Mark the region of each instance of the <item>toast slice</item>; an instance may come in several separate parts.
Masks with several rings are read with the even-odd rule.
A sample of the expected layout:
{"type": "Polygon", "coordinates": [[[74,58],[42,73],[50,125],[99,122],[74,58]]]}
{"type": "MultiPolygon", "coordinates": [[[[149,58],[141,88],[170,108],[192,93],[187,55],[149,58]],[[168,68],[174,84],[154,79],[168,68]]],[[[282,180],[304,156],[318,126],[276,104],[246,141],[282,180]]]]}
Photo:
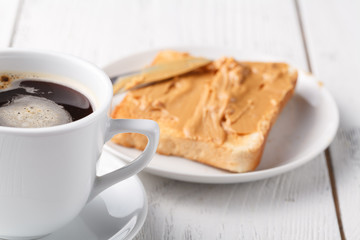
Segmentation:
{"type": "MultiPolygon", "coordinates": [[[[257,167],[260,161],[268,134],[277,117],[282,109],[293,94],[297,79],[297,71],[284,63],[246,62],[239,62],[233,59],[224,57],[211,63],[207,66],[189,73],[149,86],[128,92],[120,104],[116,106],[112,114],[112,118],[139,118],[156,120],[160,127],[160,140],[157,152],[161,154],[179,156],[232,172],[245,172],[253,170],[257,167]]],[[[146,136],[134,133],[115,135],[112,139],[115,143],[144,150],[147,142],[146,136]]],[[[152,64],[156,64],[183,58],[191,57],[189,54],[172,51],[163,51],[158,54],[152,64]]]]}

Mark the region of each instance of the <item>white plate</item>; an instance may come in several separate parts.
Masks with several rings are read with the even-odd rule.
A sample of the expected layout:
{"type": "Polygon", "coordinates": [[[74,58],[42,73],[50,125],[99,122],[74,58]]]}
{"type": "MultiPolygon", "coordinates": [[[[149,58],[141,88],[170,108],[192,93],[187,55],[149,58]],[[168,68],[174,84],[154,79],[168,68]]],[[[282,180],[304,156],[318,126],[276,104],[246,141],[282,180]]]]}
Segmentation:
{"type": "MultiPolygon", "coordinates": [[[[85,207],[81,212],[78,217],[71,222],[66,226],[58,231],[43,238],[40,240],[77,240],[81,239],[92,240],[103,240],[108,239],[115,240],[132,239],[138,233],[145,221],[147,213],[147,198],[142,184],[136,175],[111,187],[103,192],[89,203],[85,207]]],[[[109,153],[104,152],[101,157],[98,167],[98,171],[102,174],[109,172],[124,165],[124,163],[119,161],[116,157],[109,153]]]]}
{"type": "MultiPolygon", "coordinates": [[[[299,77],[294,96],[286,106],[273,127],[268,138],[263,156],[260,164],[255,171],[244,173],[231,173],[178,157],[166,156],[157,154],[145,170],[150,173],[169,178],[185,181],[203,183],[232,183],[254,181],[274,176],[291,170],[313,159],[329,145],[335,136],[339,122],[339,114],[334,99],[322,84],[313,76],[299,69],[299,77]]],[[[229,49],[193,47],[185,47],[183,48],[171,48],[183,51],[187,51],[196,56],[202,56],[214,59],[224,56],[232,56],[238,60],[279,61],[280,59],[245,53],[229,49]]],[[[105,72],[110,76],[139,69],[144,65],[149,64],[159,50],[159,49],[136,54],[119,60],[104,68],[105,72]]],[[[125,161],[130,161],[141,152],[137,150],[124,147],[108,142],[105,148],[125,161]]],[[[119,101],[119,97],[114,99],[114,105],[119,101]]]]}

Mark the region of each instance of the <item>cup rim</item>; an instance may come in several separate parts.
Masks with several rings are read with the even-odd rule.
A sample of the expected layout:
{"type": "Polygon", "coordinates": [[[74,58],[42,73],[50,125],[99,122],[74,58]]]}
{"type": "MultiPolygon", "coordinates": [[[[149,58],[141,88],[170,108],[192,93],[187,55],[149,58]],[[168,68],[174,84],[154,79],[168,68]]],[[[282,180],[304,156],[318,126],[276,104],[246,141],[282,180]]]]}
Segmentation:
{"type": "Polygon", "coordinates": [[[81,126],[85,126],[90,124],[98,118],[102,114],[107,111],[111,101],[113,93],[112,88],[112,84],[108,76],[99,67],[92,63],[86,60],[73,55],[48,50],[26,49],[14,49],[10,48],[2,49],[0,47],[0,56],[4,54],[33,54],[40,55],[53,58],[61,58],[69,61],[74,62],[79,65],[84,69],[87,69],[95,74],[99,76],[99,81],[103,81],[107,90],[107,96],[102,96],[106,102],[97,108],[90,114],[85,117],[75,121],[65,124],[47,127],[39,128],[20,128],[14,127],[0,126],[0,133],[8,133],[20,135],[34,135],[39,136],[47,134],[52,134],[61,133],[69,131],[73,131],[81,126]]]}

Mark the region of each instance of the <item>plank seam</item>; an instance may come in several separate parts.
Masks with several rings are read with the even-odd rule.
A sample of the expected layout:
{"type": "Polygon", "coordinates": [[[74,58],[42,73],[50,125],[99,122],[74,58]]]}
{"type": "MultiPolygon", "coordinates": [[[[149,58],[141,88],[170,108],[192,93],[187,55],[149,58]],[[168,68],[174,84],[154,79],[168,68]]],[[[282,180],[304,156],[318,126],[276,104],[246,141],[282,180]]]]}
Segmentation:
{"type": "Polygon", "coordinates": [[[23,9],[24,1],[25,0],[19,0],[18,9],[17,7],[16,16],[13,26],[13,29],[9,43],[9,47],[13,47],[15,38],[16,36],[18,26],[20,17],[23,9]]]}
{"type": "Polygon", "coordinates": [[[334,172],[332,163],[332,159],[331,154],[329,150],[329,148],[328,147],[325,151],[325,156],[328,168],[330,179],[332,193],[334,201],[337,218],[341,237],[342,240],[346,240],[341,217],[341,213],[339,205],[338,195],[336,187],[334,172]]]}
{"type": "Polygon", "coordinates": [[[312,73],[312,66],[309,54],[309,52],[305,35],[305,31],[304,30],[302,18],[299,5],[298,0],[293,0],[295,1],[295,5],[298,21],[301,33],[302,40],[303,44],[303,47],[305,52],[307,67],[309,72],[312,73]]]}
{"type": "MultiPolygon", "coordinates": [[[[341,217],[341,213],[339,203],[337,190],[336,185],[334,172],[332,163],[332,159],[331,154],[328,147],[325,151],[325,155],[326,163],[328,170],[329,177],[332,194],[333,199],[335,208],[338,225],[340,234],[342,240],[346,240],[346,238],[344,232],[343,225],[341,217]]],[[[306,59],[308,70],[311,74],[312,72],[312,65],[309,53],[308,45],[307,44],[305,32],[300,8],[299,4],[299,0],[294,0],[295,4],[296,11],[302,39],[304,51],[305,51],[306,59]]]]}

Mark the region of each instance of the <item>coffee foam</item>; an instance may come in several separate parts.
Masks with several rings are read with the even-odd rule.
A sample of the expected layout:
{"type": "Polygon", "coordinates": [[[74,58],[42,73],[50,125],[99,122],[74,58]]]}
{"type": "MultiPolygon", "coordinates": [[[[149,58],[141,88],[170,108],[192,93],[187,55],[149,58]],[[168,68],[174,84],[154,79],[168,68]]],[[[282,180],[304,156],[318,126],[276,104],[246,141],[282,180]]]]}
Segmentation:
{"type": "Polygon", "coordinates": [[[33,128],[48,127],[68,123],[72,121],[71,115],[61,106],[52,101],[45,98],[27,95],[21,95],[13,99],[10,103],[9,103],[0,107],[0,126],[18,127],[27,128],[33,128]]]}

